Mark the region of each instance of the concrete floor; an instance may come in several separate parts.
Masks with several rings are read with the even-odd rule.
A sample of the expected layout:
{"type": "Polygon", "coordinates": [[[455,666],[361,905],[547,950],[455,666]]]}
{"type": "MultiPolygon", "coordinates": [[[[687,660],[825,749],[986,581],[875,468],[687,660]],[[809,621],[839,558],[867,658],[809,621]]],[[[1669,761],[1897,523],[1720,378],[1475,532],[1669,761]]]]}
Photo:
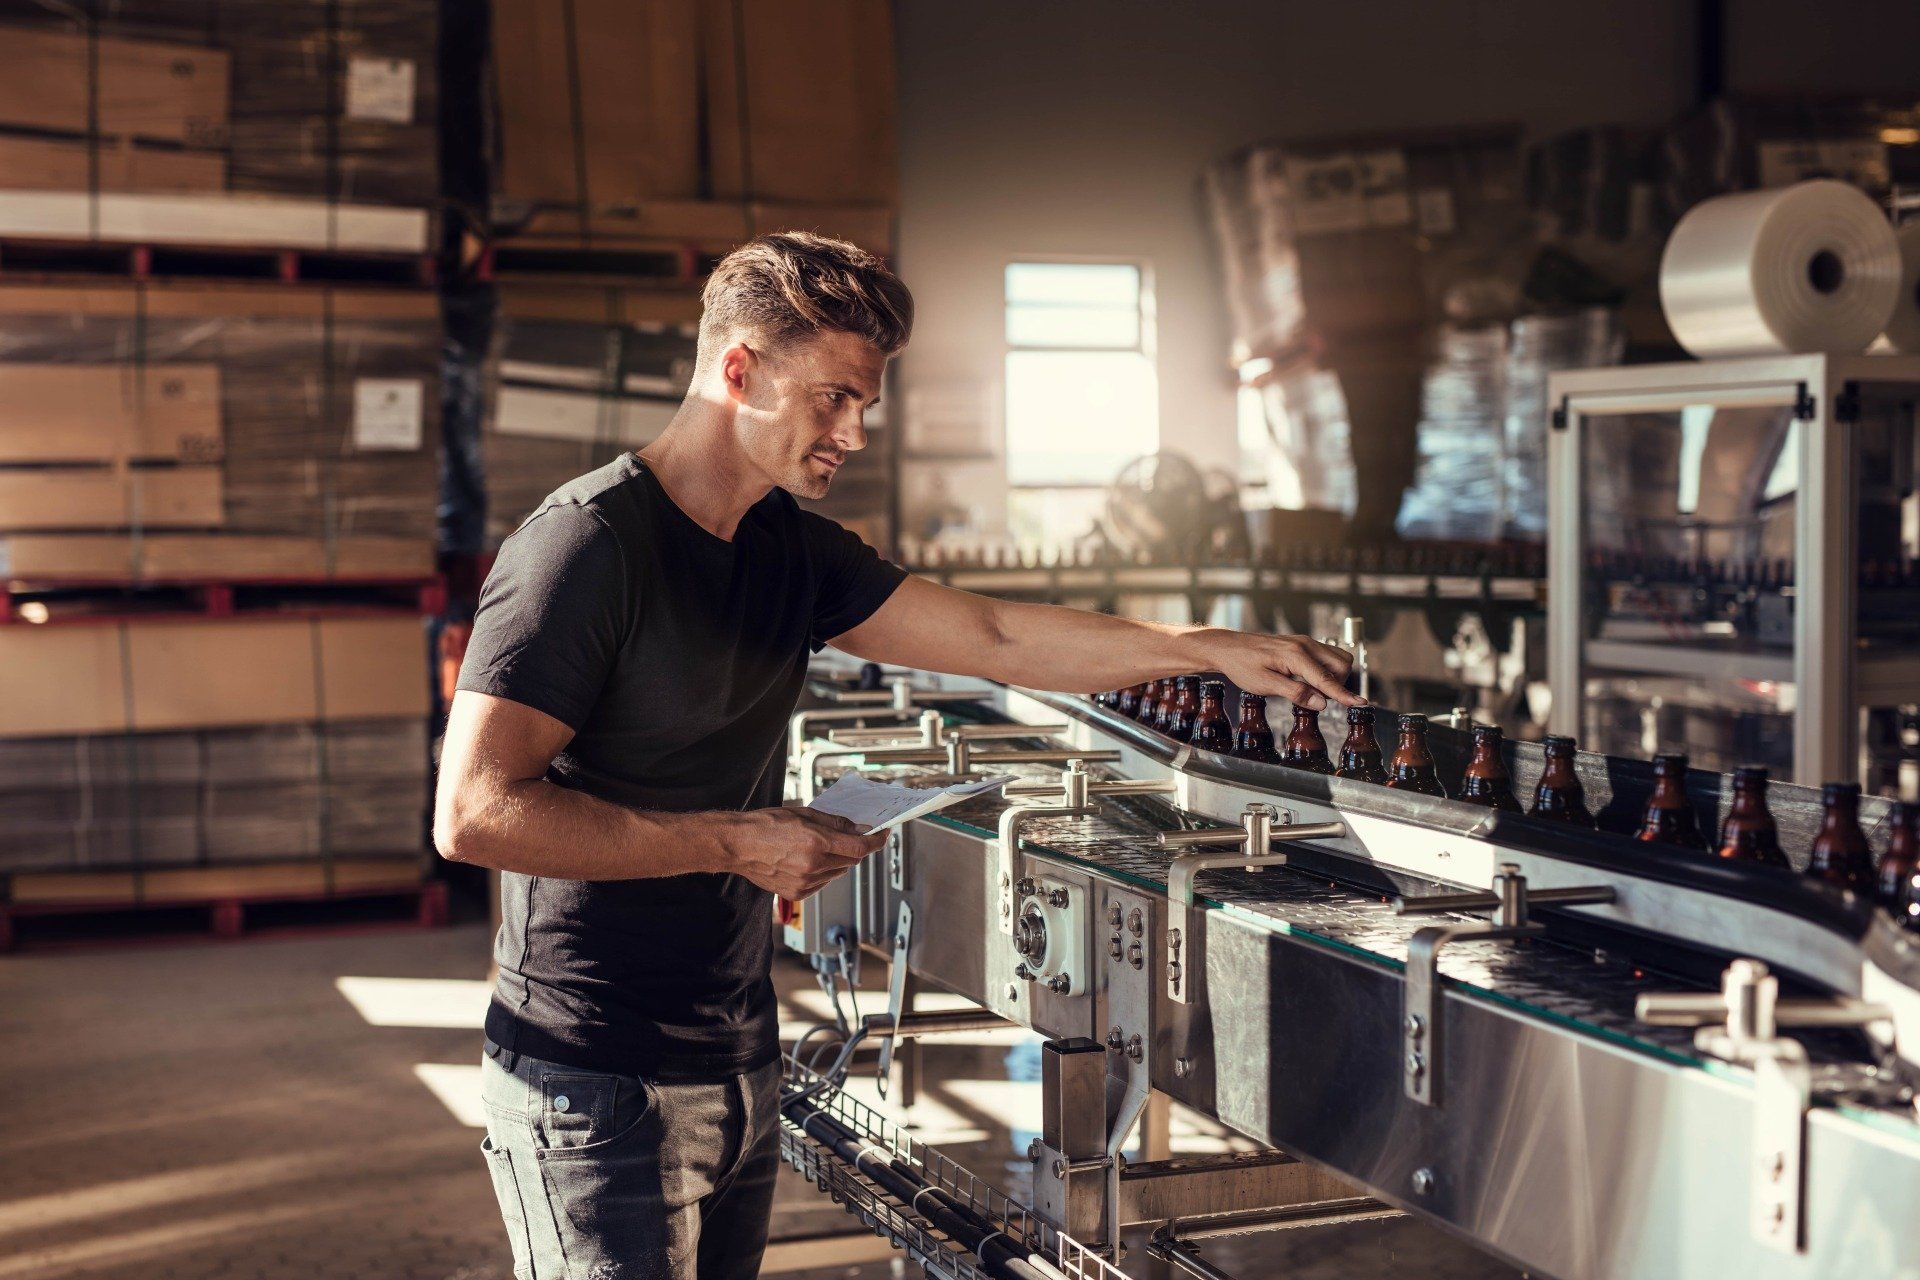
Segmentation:
{"type": "MultiPolygon", "coordinates": [[[[251,1280],[480,1280],[510,1275],[505,1238],[478,1149],[477,1062],[487,938],[480,925],[446,929],[70,951],[0,958],[0,1280],[193,1280],[229,1276],[251,1280]]],[[[1037,1039],[1002,1033],[927,1045],[921,1097],[910,1116],[918,1136],[1010,1191],[1019,1191],[1038,1100],[1037,1039]]],[[[767,1273],[802,1280],[909,1275],[873,1237],[794,1243],[850,1230],[851,1221],[795,1175],[783,1178],[767,1273]]],[[[1346,1233],[1354,1249],[1337,1270],[1302,1269],[1304,1239],[1285,1241],[1289,1275],[1511,1276],[1427,1228],[1404,1222],[1346,1233]]],[[[823,1016],[827,1002],[799,964],[778,971],[787,1034],[823,1016]]],[[[1251,1146],[1200,1116],[1175,1111],[1173,1149],[1198,1152],[1251,1146]]],[[[870,1070],[849,1091],[877,1102],[870,1070]]],[[[884,1008],[884,993],[868,991],[862,1008],[884,1008]]],[[[1157,1274],[1135,1254],[1129,1269],[1157,1274]]],[[[1208,1254],[1224,1264],[1238,1247],[1208,1254]]]]}

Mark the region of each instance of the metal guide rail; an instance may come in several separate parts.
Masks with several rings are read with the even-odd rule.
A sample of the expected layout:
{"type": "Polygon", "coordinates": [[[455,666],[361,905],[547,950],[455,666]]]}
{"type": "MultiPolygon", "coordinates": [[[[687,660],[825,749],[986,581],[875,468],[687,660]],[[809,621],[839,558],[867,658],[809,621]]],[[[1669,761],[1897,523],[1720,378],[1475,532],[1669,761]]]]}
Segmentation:
{"type": "MultiPolygon", "coordinates": [[[[975,799],[913,823],[852,878],[844,903],[808,903],[816,937],[838,930],[842,964],[862,948],[891,954],[896,979],[890,1016],[909,1014],[899,976],[943,988],[1046,1036],[1045,1138],[1034,1150],[1035,1220],[1116,1255],[1121,1227],[1196,1220],[1215,1210],[1277,1214],[1358,1195],[1448,1226],[1506,1261],[1563,1280],[1738,1274],[1745,1280],[1908,1274],[1920,1268],[1920,1234],[1908,1226],[1920,1189],[1910,1040],[1894,1045],[1916,999],[1909,945],[1866,918],[1786,891],[1728,889],[1720,868],[1666,867],[1582,833],[1547,833],[1460,805],[1177,749],[1078,700],[1006,690],[984,695],[968,719],[1008,718],[967,765],[1017,775],[1009,796],[975,799]],[[1304,1163],[1182,1171],[1156,1179],[1117,1156],[1150,1091],[1163,1092],[1304,1163]],[[1339,1185],[1305,1186],[1311,1168],[1341,1175],[1339,1185]]],[[[808,788],[849,767],[908,775],[947,772],[938,726],[922,723],[919,740],[890,748],[883,734],[802,758],[808,788]]]]}
{"type": "Polygon", "coordinates": [[[833,1079],[791,1062],[782,1095],[781,1153],[789,1164],[853,1215],[933,1275],[957,1280],[1126,1280],[1113,1266],[940,1152],[916,1141],[880,1113],[844,1093],[833,1079]]]}

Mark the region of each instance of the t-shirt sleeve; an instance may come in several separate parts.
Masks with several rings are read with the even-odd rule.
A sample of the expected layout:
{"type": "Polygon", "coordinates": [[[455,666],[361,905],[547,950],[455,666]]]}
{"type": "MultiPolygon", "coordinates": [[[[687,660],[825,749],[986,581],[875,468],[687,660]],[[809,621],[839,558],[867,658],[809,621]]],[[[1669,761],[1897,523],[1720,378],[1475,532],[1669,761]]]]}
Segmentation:
{"type": "Polygon", "coordinates": [[[819,582],[810,631],[810,647],[817,652],[835,637],[849,631],[872,616],[907,576],[906,570],[886,560],[856,534],[833,521],[810,511],[800,512],[819,582]]]}
{"type": "Polygon", "coordinates": [[[632,581],[618,537],[594,512],[575,505],[553,505],[533,516],[504,542],[483,588],[457,687],[517,702],[547,714],[578,731],[584,725],[610,673],[632,617],[632,581]]]}

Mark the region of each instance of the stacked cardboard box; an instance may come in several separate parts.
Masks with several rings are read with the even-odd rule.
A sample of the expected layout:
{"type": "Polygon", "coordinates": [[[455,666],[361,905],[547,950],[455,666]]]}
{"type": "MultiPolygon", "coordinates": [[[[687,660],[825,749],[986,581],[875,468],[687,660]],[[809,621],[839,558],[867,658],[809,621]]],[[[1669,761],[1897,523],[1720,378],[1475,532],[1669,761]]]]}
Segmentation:
{"type": "Polygon", "coordinates": [[[417,855],[421,842],[427,767],[423,631],[417,617],[186,619],[0,627],[0,779],[10,820],[0,838],[0,871],[110,869],[355,855],[417,855]]]}
{"type": "Polygon", "coordinates": [[[275,861],[332,856],[409,856],[418,852],[427,789],[427,754],[423,718],[188,731],[0,740],[0,786],[11,820],[0,832],[0,871],[13,872],[175,866],[275,861]]]}
{"type": "MultiPolygon", "coordinates": [[[[1306,389],[1316,372],[1330,374],[1339,382],[1356,480],[1353,523],[1365,538],[1388,534],[1413,471],[1414,431],[1429,348],[1437,326],[1501,323],[1517,312],[1534,244],[1521,190],[1517,128],[1498,128],[1265,144],[1248,147],[1209,168],[1202,178],[1233,332],[1231,359],[1252,379],[1306,389]]],[[[1326,458],[1301,458],[1296,470],[1305,476],[1328,472],[1326,458]]],[[[1280,447],[1286,448],[1286,425],[1275,421],[1280,447]]],[[[1284,409],[1288,396],[1272,396],[1269,404],[1284,409]]]]}
{"type": "Polygon", "coordinates": [[[697,302],[682,294],[618,286],[591,288],[501,286],[501,315],[488,365],[490,400],[482,444],[489,545],[498,544],[549,493],[572,478],[653,440],[673,416],[689,384],[696,344],[697,302]]]}
{"type": "Polygon", "coordinates": [[[495,229],[558,243],[681,242],[721,251],[755,234],[790,228],[820,230],[890,253],[897,191],[891,8],[880,0],[493,0],[495,229]]]}
{"type": "Polygon", "coordinates": [[[199,576],[295,575],[420,576],[430,572],[438,471],[440,324],[434,296],[420,292],[299,286],[127,284],[78,287],[0,286],[0,559],[10,576],[100,576],[105,563],[134,578],[176,576],[202,553],[199,576]],[[64,553],[70,571],[53,570],[64,553]]]}
{"type": "Polygon", "coordinates": [[[91,4],[51,6],[27,0],[0,0],[0,234],[45,237],[423,251],[430,247],[428,208],[438,198],[437,5],[431,0],[99,0],[91,4]]]}

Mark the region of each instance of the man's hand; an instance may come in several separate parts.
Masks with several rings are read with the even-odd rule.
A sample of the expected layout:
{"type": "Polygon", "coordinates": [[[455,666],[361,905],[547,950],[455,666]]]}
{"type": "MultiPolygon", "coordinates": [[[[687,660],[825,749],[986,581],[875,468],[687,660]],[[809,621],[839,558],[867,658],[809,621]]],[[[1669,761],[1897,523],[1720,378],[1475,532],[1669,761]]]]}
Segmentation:
{"type": "Polygon", "coordinates": [[[1317,712],[1330,700],[1346,706],[1359,705],[1362,700],[1342,685],[1352,665],[1351,657],[1342,649],[1302,636],[1253,634],[1218,628],[1204,628],[1186,637],[1202,660],[1195,666],[1219,671],[1240,688],[1253,694],[1278,695],[1317,712]]]}
{"type": "Polygon", "coordinates": [[[795,903],[805,899],[887,844],[888,831],[865,835],[849,820],[807,807],[761,809],[742,813],[726,841],[731,863],[725,869],[741,874],[755,884],[795,903]]]}

